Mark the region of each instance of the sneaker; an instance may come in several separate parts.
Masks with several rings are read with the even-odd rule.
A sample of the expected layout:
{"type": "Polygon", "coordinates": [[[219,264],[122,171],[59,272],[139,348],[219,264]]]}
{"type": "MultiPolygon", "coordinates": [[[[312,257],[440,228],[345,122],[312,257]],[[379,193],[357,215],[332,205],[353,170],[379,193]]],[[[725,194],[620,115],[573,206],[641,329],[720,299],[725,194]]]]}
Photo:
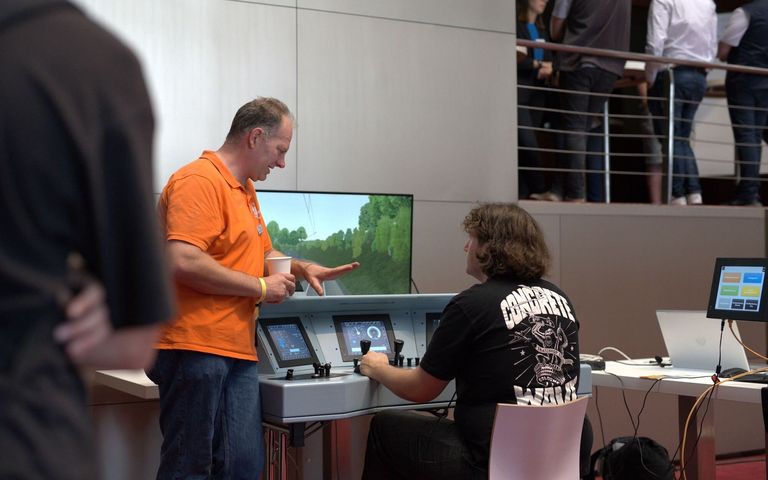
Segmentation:
{"type": "Polygon", "coordinates": [[[726,203],[726,205],[737,206],[763,207],[763,205],[759,199],[746,200],[737,198],[730,201],[726,203]]]}
{"type": "Polygon", "coordinates": [[[675,197],[671,200],[670,204],[673,205],[687,205],[687,200],[685,196],[681,196],[679,197],[675,197]]]}
{"type": "Polygon", "coordinates": [[[541,193],[536,193],[530,194],[529,198],[533,200],[558,202],[561,201],[560,196],[556,193],[550,191],[546,191],[541,193]]]}
{"type": "Polygon", "coordinates": [[[690,205],[700,205],[704,202],[703,201],[701,193],[697,192],[695,193],[691,193],[686,196],[687,204],[690,205]]]}

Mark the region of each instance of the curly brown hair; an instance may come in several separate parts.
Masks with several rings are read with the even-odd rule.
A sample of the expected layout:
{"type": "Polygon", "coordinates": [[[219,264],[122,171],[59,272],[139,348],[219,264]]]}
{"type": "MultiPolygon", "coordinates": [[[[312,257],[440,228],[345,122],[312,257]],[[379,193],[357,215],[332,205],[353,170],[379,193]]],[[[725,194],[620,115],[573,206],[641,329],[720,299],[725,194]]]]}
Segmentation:
{"type": "Polygon", "coordinates": [[[541,230],[538,224],[529,213],[517,205],[510,203],[490,203],[480,205],[469,212],[463,222],[463,229],[477,239],[482,248],[476,255],[483,273],[489,277],[504,275],[512,275],[522,280],[537,280],[547,273],[550,261],[550,255],[541,230]]]}

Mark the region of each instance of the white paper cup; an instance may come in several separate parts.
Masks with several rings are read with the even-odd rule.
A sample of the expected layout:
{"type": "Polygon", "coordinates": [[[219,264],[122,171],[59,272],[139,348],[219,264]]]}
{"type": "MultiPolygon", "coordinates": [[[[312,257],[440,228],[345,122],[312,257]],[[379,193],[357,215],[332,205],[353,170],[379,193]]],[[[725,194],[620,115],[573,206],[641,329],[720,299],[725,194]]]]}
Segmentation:
{"type": "Polygon", "coordinates": [[[283,257],[271,257],[267,258],[268,270],[270,275],[277,273],[290,273],[291,267],[291,263],[292,257],[287,256],[283,257]]]}

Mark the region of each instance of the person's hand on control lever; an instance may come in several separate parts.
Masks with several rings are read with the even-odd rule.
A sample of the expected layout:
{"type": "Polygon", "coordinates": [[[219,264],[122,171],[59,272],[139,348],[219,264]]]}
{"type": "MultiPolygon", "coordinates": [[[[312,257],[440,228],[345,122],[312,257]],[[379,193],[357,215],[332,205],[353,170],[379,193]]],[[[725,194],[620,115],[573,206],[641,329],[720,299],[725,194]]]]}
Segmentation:
{"type": "Polygon", "coordinates": [[[281,303],[289,296],[293,295],[295,291],[295,275],[288,273],[276,273],[263,278],[267,287],[266,297],[263,299],[268,303],[281,303]]]}
{"type": "Polygon", "coordinates": [[[360,372],[364,375],[377,380],[377,373],[383,368],[390,366],[388,355],[378,352],[370,351],[360,358],[360,372]]]}

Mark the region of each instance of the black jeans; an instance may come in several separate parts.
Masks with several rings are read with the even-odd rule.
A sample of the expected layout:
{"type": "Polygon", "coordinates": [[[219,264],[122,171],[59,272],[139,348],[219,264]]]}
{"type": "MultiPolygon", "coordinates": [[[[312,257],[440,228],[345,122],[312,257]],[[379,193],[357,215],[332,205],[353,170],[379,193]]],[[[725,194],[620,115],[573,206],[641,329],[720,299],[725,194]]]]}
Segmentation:
{"type": "Polygon", "coordinates": [[[371,423],[368,438],[363,475],[362,480],[394,480],[398,479],[419,480],[423,479],[452,480],[487,479],[486,465],[481,469],[473,466],[456,426],[452,420],[411,412],[382,412],[375,415],[371,423]]]}
{"type": "Polygon", "coordinates": [[[739,80],[733,80],[727,76],[726,87],[731,122],[738,155],[740,179],[736,192],[736,199],[744,203],[759,201],[759,174],[762,150],[761,142],[766,131],[765,126],[768,114],[764,109],[768,107],[768,89],[757,88],[746,78],[739,80]]]}
{"type": "Polygon", "coordinates": [[[599,121],[606,99],[605,95],[611,92],[615,83],[619,77],[613,73],[594,67],[583,67],[574,71],[562,72],[560,78],[563,91],[561,95],[562,109],[570,112],[562,115],[562,129],[573,133],[565,134],[565,149],[569,152],[563,155],[563,168],[570,170],[565,175],[564,181],[563,196],[568,199],[586,199],[585,182],[585,173],[588,147],[587,134],[599,121]]]}

